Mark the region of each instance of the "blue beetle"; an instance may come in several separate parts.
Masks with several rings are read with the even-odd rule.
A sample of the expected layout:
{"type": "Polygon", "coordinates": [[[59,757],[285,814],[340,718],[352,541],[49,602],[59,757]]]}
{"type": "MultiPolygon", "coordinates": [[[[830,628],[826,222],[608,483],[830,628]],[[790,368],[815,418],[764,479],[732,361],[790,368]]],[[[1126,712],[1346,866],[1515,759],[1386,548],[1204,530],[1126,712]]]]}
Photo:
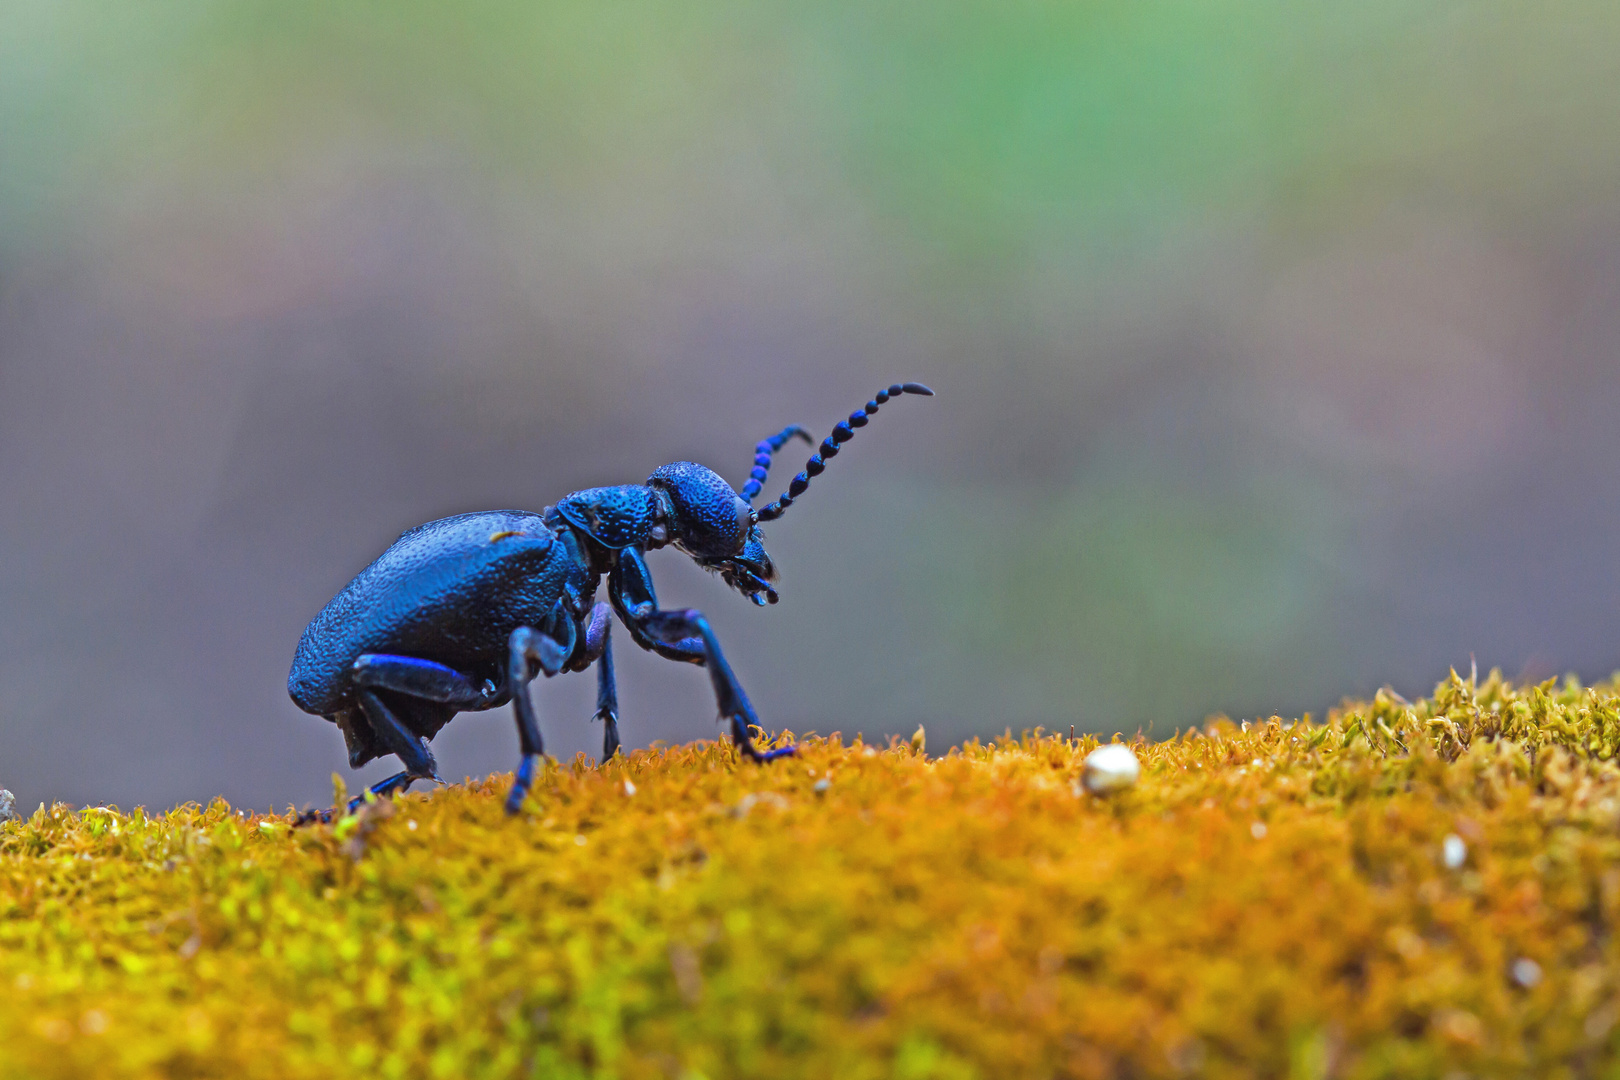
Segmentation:
{"type": "Polygon", "coordinates": [[[838,424],[777,501],[755,510],[753,506],[775,454],[794,436],[813,441],[803,428],[791,426],[757,444],[753,470],[739,493],[706,466],[678,461],[655,470],[646,483],[576,491],[538,513],[511,510],[460,514],[410,529],[353,579],[307,626],[297,648],[287,686],[298,708],[336,723],[345,738],[351,768],[393,753],[405,769],[370,788],[379,797],[404,789],[417,779],[439,780],[429,742],[456,713],[513,704],[523,757],[505,807],[515,814],[531,785],[544,745],[528,686],[534,677],[599,666],[596,717],[604,723],[604,760],[619,751],[618,712],[609,630],[614,613],[641,648],[708,668],[719,709],[739,750],[758,762],[793,753],[793,746],[762,752],[753,745],[749,730],[760,722],[700,610],[660,610],[644,553],[671,545],[759,605],[777,602],[775,567],[765,550],[759,523],[779,518],[878,407],[901,394],[933,395],[920,383],[893,384],[838,424]],[[607,576],[607,601],[595,601],[602,575],[607,576]]]}

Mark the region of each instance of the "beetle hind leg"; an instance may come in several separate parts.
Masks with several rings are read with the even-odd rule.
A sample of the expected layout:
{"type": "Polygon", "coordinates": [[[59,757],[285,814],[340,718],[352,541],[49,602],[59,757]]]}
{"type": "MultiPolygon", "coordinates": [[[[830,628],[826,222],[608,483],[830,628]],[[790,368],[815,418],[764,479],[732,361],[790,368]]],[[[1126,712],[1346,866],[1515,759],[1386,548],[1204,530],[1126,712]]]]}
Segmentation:
{"type": "MultiPolygon", "coordinates": [[[[379,799],[390,797],[397,793],[401,793],[408,789],[411,783],[420,778],[407,771],[398,773],[372,785],[368,790],[370,794],[379,799]]],[[[350,798],[348,805],[349,812],[353,813],[366,801],[366,797],[363,795],[350,798]]]]}
{"type": "MultiPolygon", "coordinates": [[[[376,690],[362,687],[357,694],[362,710],[382,745],[405,765],[405,776],[412,780],[423,779],[439,780],[435,761],[427,744],[427,739],[412,732],[397,716],[376,690]]],[[[392,785],[401,778],[395,777],[382,783],[392,785]]],[[[396,785],[402,787],[410,780],[406,780],[396,785]]],[[[388,790],[396,790],[395,786],[390,786],[388,790]]]]}
{"type": "Polygon", "coordinates": [[[447,705],[456,710],[476,711],[488,707],[498,694],[498,688],[489,682],[479,685],[466,675],[442,664],[406,656],[386,654],[363,654],[355,660],[351,670],[354,682],[358,686],[392,691],[428,702],[447,705]]]}
{"type": "MultiPolygon", "coordinates": [[[[487,708],[499,690],[490,683],[478,685],[461,673],[437,663],[406,656],[386,654],[362,654],[351,667],[363,719],[350,714],[337,719],[349,745],[351,767],[357,767],[376,755],[391,753],[397,755],[407,769],[371,786],[370,793],[380,798],[403,792],[417,779],[439,780],[435,762],[426,744],[455,711],[487,708]],[[392,695],[392,706],[384,698],[384,694],[392,695]]],[[[364,801],[363,796],[350,800],[351,811],[364,801]]]]}

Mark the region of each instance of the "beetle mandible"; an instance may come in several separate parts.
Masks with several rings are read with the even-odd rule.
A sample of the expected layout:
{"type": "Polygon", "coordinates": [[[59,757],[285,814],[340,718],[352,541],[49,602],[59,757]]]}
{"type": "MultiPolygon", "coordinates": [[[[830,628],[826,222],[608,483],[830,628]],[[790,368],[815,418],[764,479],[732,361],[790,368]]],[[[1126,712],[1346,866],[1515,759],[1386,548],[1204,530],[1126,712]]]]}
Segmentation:
{"type": "Polygon", "coordinates": [[[759,605],[777,602],[776,569],[764,548],[759,523],[778,519],[881,405],[904,394],[932,396],[930,388],[910,382],[891,385],[839,423],[776,502],[753,509],[774,455],[794,436],[814,442],[804,429],[794,425],[758,443],[750,478],[738,493],[712,470],[692,462],[673,462],[654,471],[645,484],[578,490],[537,514],[514,510],[468,513],[429,522],[403,534],[317,614],[302,634],[288,679],[289,694],[300,709],[333,721],[343,733],[352,769],[383,755],[395,754],[405,769],[369,789],[380,798],[404,789],[417,779],[439,780],[429,742],[456,713],[513,704],[522,756],[505,809],[515,814],[529,790],[544,747],[528,685],[536,676],[599,667],[596,718],[604,723],[604,761],[619,750],[618,711],[610,638],[615,613],[637,645],[667,658],[707,667],[720,711],[740,752],[760,762],[795,752],[792,746],[760,752],[749,735],[758,718],[700,610],[660,610],[644,554],[671,545],[759,605]],[[607,576],[607,601],[595,601],[602,576],[607,576]]]}

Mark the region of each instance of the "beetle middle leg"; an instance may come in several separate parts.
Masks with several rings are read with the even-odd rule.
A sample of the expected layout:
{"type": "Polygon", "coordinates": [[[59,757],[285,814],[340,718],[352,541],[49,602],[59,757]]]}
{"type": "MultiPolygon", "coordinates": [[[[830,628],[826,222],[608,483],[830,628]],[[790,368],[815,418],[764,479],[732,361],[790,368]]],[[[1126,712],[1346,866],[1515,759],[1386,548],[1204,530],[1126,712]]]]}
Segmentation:
{"type": "Polygon", "coordinates": [[[619,752],[621,747],[618,725],[618,706],[611,643],[612,608],[607,602],[599,602],[593,607],[585,635],[584,664],[596,661],[598,669],[598,689],[597,706],[594,719],[604,722],[604,746],[602,762],[606,762],[619,752]]]}
{"type": "Polygon", "coordinates": [[[508,814],[517,814],[532,784],[543,751],[543,741],[528,685],[538,673],[551,677],[563,668],[575,646],[573,620],[563,619],[556,623],[569,634],[565,642],[531,627],[520,626],[513,630],[509,640],[508,682],[523,755],[506,803],[508,814]]]}

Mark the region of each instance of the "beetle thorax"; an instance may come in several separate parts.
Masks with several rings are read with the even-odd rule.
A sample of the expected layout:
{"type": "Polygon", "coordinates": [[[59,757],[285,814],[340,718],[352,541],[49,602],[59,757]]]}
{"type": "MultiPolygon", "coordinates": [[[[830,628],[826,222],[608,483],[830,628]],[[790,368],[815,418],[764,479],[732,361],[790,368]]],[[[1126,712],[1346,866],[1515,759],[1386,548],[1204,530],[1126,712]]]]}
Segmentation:
{"type": "Polygon", "coordinates": [[[568,495],[556,504],[557,513],[579,533],[610,551],[647,544],[650,534],[659,523],[661,508],[652,489],[644,485],[622,485],[581,490],[568,495]]]}

